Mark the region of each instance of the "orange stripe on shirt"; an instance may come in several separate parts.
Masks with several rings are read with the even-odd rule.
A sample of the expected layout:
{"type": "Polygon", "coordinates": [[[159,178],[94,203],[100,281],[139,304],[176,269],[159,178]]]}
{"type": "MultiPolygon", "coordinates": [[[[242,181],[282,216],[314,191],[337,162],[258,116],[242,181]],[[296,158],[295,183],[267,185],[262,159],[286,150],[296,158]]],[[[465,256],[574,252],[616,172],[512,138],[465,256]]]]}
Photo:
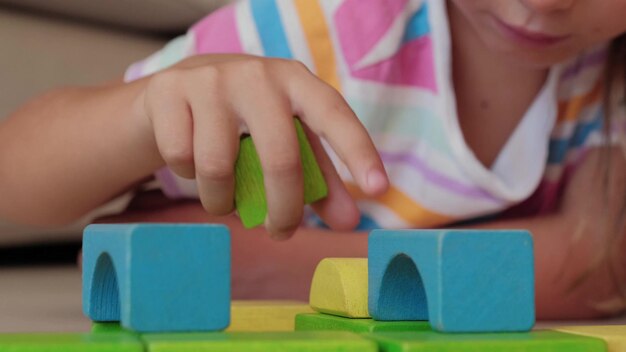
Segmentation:
{"type": "Polygon", "coordinates": [[[357,200],[371,200],[381,204],[390,209],[398,216],[413,227],[419,227],[423,228],[430,227],[435,227],[451,223],[457,219],[431,211],[418,204],[399,190],[392,186],[389,189],[385,194],[375,198],[370,198],[363,193],[358,186],[352,183],[346,182],[345,185],[350,194],[357,200]]]}
{"type": "Polygon", "coordinates": [[[603,88],[603,83],[601,79],[588,93],[571,99],[570,100],[560,101],[558,105],[558,113],[557,122],[574,121],[580,116],[580,112],[589,106],[598,102],[602,98],[603,88]]]}
{"type": "Polygon", "coordinates": [[[318,0],[295,0],[294,2],[300,19],[315,66],[315,70],[318,76],[327,83],[340,91],[340,81],[338,77],[335,59],[335,53],[323,11],[318,0]]]}

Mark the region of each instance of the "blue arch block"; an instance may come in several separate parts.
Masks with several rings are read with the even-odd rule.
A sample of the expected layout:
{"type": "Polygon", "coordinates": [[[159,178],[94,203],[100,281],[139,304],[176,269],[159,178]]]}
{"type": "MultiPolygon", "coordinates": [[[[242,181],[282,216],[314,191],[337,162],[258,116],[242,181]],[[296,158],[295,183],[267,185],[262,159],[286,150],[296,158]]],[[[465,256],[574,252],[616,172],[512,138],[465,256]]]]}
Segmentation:
{"type": "Polygon", "coordinates": [[[534,297],[534,261],[532,237],[528,231],[432,230],[374,230],[369,234],[368,257],[369,295],[368,305],[371,316],[377,320],[429,320],[433,329],[443,332],[477,332],[526,331],[531,329],[535,320],[534,297]]]}
{"type": "Polygon", "coordinates": [[[226,328],[230,321],[230,237],[228,228],[222,225],[188,224],[100,224],[88,226],[84,231],[83,246],[83,312],[94,321],[121,321],[122,326],[140,332],[178,331],[212,331],[226,328]]]}

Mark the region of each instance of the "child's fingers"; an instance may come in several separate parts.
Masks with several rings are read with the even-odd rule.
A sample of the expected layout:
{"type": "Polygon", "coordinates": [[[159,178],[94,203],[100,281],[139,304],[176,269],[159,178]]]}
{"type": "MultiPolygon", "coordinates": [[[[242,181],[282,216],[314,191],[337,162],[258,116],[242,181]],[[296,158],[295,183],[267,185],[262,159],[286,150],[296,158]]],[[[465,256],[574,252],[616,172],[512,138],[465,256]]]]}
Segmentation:
{"type": "Polygon", "coordinates": [[[357,183],[364,192],[370,195],[378,195],[386,191],[389,183],[383,164],[375,147],[366,130],[342,96],[335,90],[312,75],[303,75],[303,79],[291,80],[293,87],[289,89],[294,107],[310,128],[318,135],[327,141],[342,161],[346,164],[357,183]]]}
{"type": "Polygon", "coordinates": [[[302,172],[298,144],[292,114],[289,105],[268,87],[261,87],[247,95],[247,101],[252,103],[240,105],[241,113],[244,116],[259,156],[263,171],[268,211],[266,222],[266,229],[277,239],[284,239],[290,237],[297,228],[301,222],[303,210],[303,187],[302,172]]]}
{"type": "Polygon", "coordinates": [[[192,124],[192,118],[190,109],[185,98],[179,94],[172,94],[177,85],[176,73],[156,74],[148,86],[144,96],[145,110],[153,126],[155,137],[159,152],[165,162],[172,171],[182,177],[193,178],[195,174],[193,163],[192,124]]]}
{"type": "Polygon", "coordinates": [[[196,90],[196,97],[192,98],[193,102],[192,107],[194,118],[194,136],[193,140],[194,150],[194,159],[198,192],[203,206],[208,213],[214,215],[224,215],[233,211],[234,205],[234,190],[235,186],[234,171],[239,145],[238,126],[232,111],[221,103],[219,99],[210,96],[206,90],[196,90]]]}
{"type": "Polygon", "coordinates": [[[307,135],[309,141],[328,187],[328,196],[310,205],[327,225],[333,229],[339,231],[347,231],[352,230],[357,226],[360,219],[360,213],[354,201],[346,189],[333,164],[326,152],[320,140],[307,126],[303,126],[307,135]]]}

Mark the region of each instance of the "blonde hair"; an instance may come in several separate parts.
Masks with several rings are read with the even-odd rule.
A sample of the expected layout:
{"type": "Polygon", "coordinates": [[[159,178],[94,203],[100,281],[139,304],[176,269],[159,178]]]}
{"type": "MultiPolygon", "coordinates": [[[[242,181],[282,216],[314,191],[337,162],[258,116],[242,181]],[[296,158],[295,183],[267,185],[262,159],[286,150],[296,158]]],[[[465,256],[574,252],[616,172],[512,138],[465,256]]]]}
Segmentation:
{"type": "MultiPolygon", "coordinates": [[[[622,34],[611,43],[606,71],[604,103],[605,109],[604,131],[606,138],[605,151],[604,175],[603,179],[605,203],[608,204],[609,190],[609,179],[611,172],[611,131],[616,114],[626,111],[626,34],[622,34]]],[[[621,309],[626,308],[626,282],[621,278],[615,264],[610,262],[614,252],[622,249],[619,245],[626,235],[626,190],[622,197],[620,209],[614,219],[607,219],[612,220],[607,227],[607,239],[603,257],[608,261],[610,274],[619,292],[621,299],[621,309]]],[[[626,145],[621,134],[619,141],[623,157],[626,158],[626,145]]],[[[618,253],[616,255],[626,256],[626,253],[618,253]]]]}
{"type": "MultiPolygon", "coordinates": [[[[616,121],[616,116],[626,110],[626,33],[611,41],[606,67],[604,85],[604,117],[603,125],[605,137],[605,143],[601,159],[604,205],[608,206],[609,202],[612,168],[612,153],[614,146],[615,134],[612,130],[616,121]]],[[[617,252],[621,249],[619,244],[626,239],[626,191],[622,196],[620,208],[617,213],[604,209],[602,219],[596,220],[595,224],[601,223],[602,234],[606,239],[603,249],[584,273],[574,280],[569,287],[569,292],[573,292],[587,280],[600,267],[606,265],[619,294],[616,298],[608,301],[591,303],[597,310],[609,313],[617,313],[626,309],[626,283],[619,275],[619,270],[614,259],[626,254],[617,252]]],[[[622,134],[618,139],[618,144],[622,151],[621,155],[626,159],[626,145],[622,134]]],[[[574,243],[586,226],[583,220],[573,237],[574,243]]]]}

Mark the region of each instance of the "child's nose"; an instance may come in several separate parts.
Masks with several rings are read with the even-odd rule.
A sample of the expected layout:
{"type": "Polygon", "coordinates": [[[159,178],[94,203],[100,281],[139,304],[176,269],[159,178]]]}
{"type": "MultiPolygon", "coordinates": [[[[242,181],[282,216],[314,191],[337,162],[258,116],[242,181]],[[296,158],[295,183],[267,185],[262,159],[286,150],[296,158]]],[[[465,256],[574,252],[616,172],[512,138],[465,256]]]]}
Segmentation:
{"type": "Polygon", "coordinates": [[[547,13],[567,10],[571,8],[577,0],[521,0],[525,7],[526,7],[533,12],[540,13],[547,13]]]}

